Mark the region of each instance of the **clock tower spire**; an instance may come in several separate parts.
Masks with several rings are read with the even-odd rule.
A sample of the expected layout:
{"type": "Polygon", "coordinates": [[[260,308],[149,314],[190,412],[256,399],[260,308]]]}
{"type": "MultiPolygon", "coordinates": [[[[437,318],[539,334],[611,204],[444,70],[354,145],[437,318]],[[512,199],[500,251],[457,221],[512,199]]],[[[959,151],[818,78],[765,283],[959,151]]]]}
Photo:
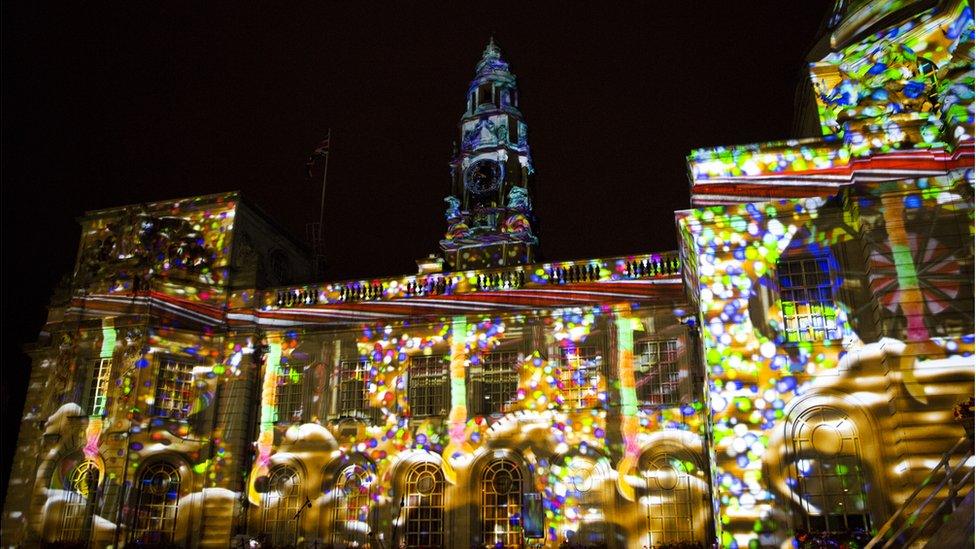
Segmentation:
{"type": "Polygon", "coordinates": [[[520,111],[515,77],[510,70],[492,36],[476,68],[476,75],[468,87],[466,109],[459,122],[460,144],[451,160],[452,194],[446,198],[448,230],[440,245],[444,258],[452,270],[483,268],[529,263],[533,261],[538,240],[532,231],[532,206],[529,194],[529,179],[533,172],[527,139],[527,128],[520,111]]]}

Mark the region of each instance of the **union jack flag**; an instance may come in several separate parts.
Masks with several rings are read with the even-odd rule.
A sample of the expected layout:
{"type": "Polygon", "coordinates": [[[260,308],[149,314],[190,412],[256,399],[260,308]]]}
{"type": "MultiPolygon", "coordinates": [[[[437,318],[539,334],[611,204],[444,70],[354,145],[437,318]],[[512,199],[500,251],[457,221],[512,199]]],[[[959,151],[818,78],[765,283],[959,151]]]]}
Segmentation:
{"type": "Polygon", "coordinates": [[[328,134],[322,142],[315,148],[306,161],[306,166],[308,173],[308,177],[312,179],[314,169],[320,158],[325,158],[328,156],[331,136],[331,130],[329,130],[328,134]]]}

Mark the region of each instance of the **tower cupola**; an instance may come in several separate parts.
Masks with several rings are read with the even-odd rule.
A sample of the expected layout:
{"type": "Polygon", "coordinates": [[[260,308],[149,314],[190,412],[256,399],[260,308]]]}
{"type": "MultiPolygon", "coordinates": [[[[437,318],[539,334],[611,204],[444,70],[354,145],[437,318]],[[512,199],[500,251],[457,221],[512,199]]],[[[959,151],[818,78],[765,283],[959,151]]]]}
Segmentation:
{"type": "Polygon", "coordinates": [[[476,67],[476,74],[468,88],[466,109],[459,123],[460,147],[456,149],[450,165],[452,182],[451,195],[446,198],[448,230],[440,244],[445,261],[454,270],[494,267],[532,262],[538,241],[532,231],[533,220],[529,181],[533,171],[527,139],[527,127],[518,108],[518,92],[515,79],[492,37],[476,67]]]}

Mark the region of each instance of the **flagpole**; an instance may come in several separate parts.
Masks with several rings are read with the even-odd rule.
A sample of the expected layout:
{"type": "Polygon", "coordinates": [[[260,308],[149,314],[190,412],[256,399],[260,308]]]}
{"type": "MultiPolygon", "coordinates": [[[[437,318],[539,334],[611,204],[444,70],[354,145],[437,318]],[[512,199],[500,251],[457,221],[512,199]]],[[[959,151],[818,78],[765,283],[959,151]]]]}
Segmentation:
{"type": "MultiPolygon", "coordinates": [[[[328,165],[330,149],[325,152],[325,160],[323,174],[323,181],[320,208],[319,229],[320,233],[322,230],[322,226],[324,219],[325,193],[326,187],[328,165]]],[[[331,149],[331,127],[328,132],[327,140],[331,149]]]]}

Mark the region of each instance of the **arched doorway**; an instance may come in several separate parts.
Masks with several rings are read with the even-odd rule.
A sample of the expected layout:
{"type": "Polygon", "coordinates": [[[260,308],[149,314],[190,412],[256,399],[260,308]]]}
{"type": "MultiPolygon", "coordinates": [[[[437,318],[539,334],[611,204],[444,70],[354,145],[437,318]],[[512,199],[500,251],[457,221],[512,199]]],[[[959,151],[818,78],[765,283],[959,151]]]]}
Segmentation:
{"type": "Polygon", "coordinates": [[[403,538],[407,548],[440,548],[445,546],[444,525],[444,502],[445,480],[441,470],[435,463],[425,462],[413,466],[407,473],[405,486],[406,490],[403,512],[405,519],[403,527],[403,538]]]}
{"type": "Polygon", "coordinates": [[[696,531],[694,520],[696,509],[695,493],[692,489],[690,476],[683,460],[677,454],[670,452],[659,452],[643,455],[638,465],[645,480],[646,493],[643,499],[645,504],[647,540],[649,547],[656,547],[661,545],[696,541],[696,531]]]}
{"type": "Polygon", "coordinates": [[[333,497],[332,543],[337,547],[369,547],[368,537],[370,532],[369,515],[371,506],[372,490],[375,477],[370,471],[357,463],[343,468],[339,473],[332,491],[333,497]]]}
{"type": "Polygon", "coordinates": [[[160,461],[148,465],[138,477],[135,496],[135,505],[130,536],[130,542],[143,545],[173,543],[181,485],[181,479],[178,469],[170,463],[160,461]]]}
{"type": "Polygon", "coordinates": [[[96,499],[100,476],[100,471],[96,463],[88,458],[79,462],[73,459],[67,459],[62,462],[62,467],[70,467],[69,471],[60,478],[56,477],[52,483],[52,488],[63,490],[65,494],[57,526],[57,530],[53,535],[53,541],[65,543],[84,543],[89,539],[95,508],[96,499]]]}
{"type": "Polygon", "coordinates": [[[508,460],[500,460],[490,463],[484,470],[481,480],[481,507],[482,539],[485,547],[511,549],[520,548],[522,544],[522,518],[523,480],[521,471],[517,464],[508,460]]]}
{"type": "Polygon", "coordinates": [[[269,543],[273,546],[285,546],[297,544],[298,533],[299,511],[305,502],[301,477],[296,469],[288,465],[276,465],[269,470],[267,489],[262,495],[262,502],[263,518],[262,531],[269,543]]]}
{"type": "Polygon", "coordinates": [[[870,521],[865,483],[865,470],[861,457],[861,442],[855,422],[844,410],[828,406],[815,406],[805,410],[787,426],[792,459],[789,465],[787,482],[800,505],[801,515],[798,519],[798,526],[813,532],[834,532],[856,530],[870,531],[870,521]]]}

